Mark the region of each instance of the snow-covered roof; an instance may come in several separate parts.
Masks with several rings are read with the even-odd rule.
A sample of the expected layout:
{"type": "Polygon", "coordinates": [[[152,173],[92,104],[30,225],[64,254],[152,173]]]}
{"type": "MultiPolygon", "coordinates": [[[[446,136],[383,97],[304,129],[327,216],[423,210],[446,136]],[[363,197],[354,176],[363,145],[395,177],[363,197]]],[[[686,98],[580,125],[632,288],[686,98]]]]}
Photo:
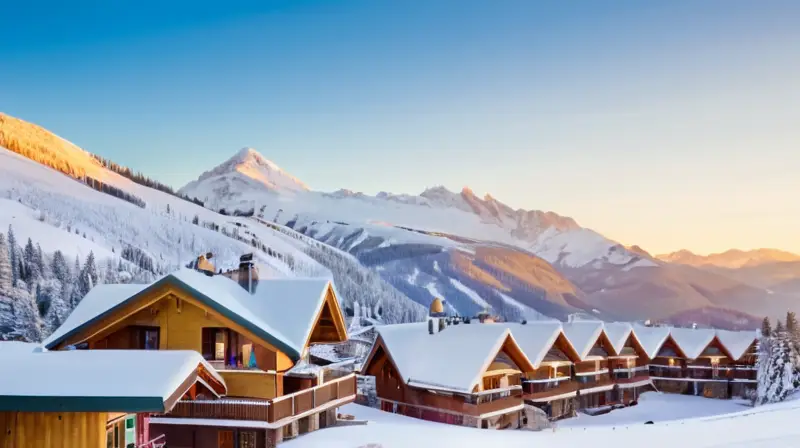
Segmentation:
{"type": "Polygon", "coordinates": [[[681,349],[688,359],[696,359],[715,337],[715,330],[710,329],[671,328],[670,333],[674,341],[681,349]]]}
{"type": "Polygon", "coordinates": [[[40,344],[16,341],[9,341],[7,342],[0,342],[0,357],[21,354],[30,354],[30,353],[46,351],[40,344]]]}
{"type": "Polygon", "coordinates": [[[0,406],[0,411],[62,411],[101,412],[105,411],[124,412],[166,412],[167,402],[179,389],[200,365],[221,384],[226,384],[206,362],[199,353],[192,351],[100,350],[45,351],[35,350],[23,350],[21,346],[11,347],[0,341],[0,406]]]}
{"type": "Polygon", "coordinates": [[[757,333],[754,331],[738,331],[716,330],[716,335],[721,343],[728,351],[733,358],[733,360],[738,360],[744,356],[749,348],[757,339],[757,333]]]}
{"type": "Polygon", "coordinates": [[[62,325],[55,330],[50,336],[43,341],[43,346],[50,347],[73,330],[87,324],[95,318],[129,299],[147,288],[147,284],[100,284],[91,289],[79,303],[77,307],[72,311],[62,325]]]}
{"type": "Polygon", "coordinates": [[[575,321],[562,324],[564,333],[578,354],[581,360],[585,359],[599,338],[603,331],[603,321],[575,321]]]}
{"type": "Polygon", "coordinates": [[[650,327],[635,325],[633,331],[649,359],[653,359],[657,354],[661,347],[670,335],[670,327],[650,327]]]}
{"type": "Polygon", "coordinates": [[[605,323],[604,326],[604,330],[616,353],[620,353],[633,330],[633,326],[629,323],[621,322],[605,323]]]}
{"type": "Polygon", "coordinates": [[[515,323],[495,325],[503,325],[510,329],[515,340],[532,364],[534,368],[538,368],[550,349],[562,333],[562,326],[560,322],[556,321],[537,321],[523,325],[515,323]]]}
{"type": "Polygon", "coordinates": [[[221,275],[209,276],[191,269],[182,269],[164,277],[150,285],[99,285],[91,290],[67,319],[45,342],[45,347],[52,347],[94,321],[110,314],[119,306],[135,300],[149,289],[171,283],[190,291],[192,296],[229,319],[233,320],[269,342],[292,358],[298,359],[311,332],[316,318],[321,310],[330,280],[322,278],[296,278],[259,280],[253,295],[249,293],[236,282],[221,275]]]}
{"type": "MultiPolygon", "coordinates": [[[[417,387],[428,387],[463,393],[471,393],[494,358],[508,337],[514,338],[507,326],[494,324],[466,324],[452,325],[440,332],[429,334],[427,323],[413,323],[378,327],[379,334],[405,383],[417,387]]],[[[524,369],[532,366],[520,366],[524,369]]]]}

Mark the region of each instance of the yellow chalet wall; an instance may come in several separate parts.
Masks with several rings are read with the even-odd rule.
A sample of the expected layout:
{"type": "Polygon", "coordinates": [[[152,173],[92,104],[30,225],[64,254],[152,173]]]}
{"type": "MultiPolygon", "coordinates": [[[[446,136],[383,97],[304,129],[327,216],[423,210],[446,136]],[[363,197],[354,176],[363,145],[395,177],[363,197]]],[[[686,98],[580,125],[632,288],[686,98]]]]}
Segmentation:
{"type": "Polygon", "coordinates": [[[123,312],[97,325],[103,330],[92,329],[72,340],[84,340],[89,343],[89,349],[121,349],[130,348],[130,326],[159,327],[159,350],[192,350],[202,354],[202,328],[229,328],[252,340],[255,346],[260,370],[241,371],[237,370],[217,370],[225,381],[228,388],[228,396],[248,397],[270,399],[282,394],[282,386],[278,380],[279,373],[291,368],[294,364],[290,357],[268,344],[237,324],[207,309],[201,304],[190,299],[185,299],[171,293],[124,318],[123,312]]]}
{"type": "Polygon", "coordinates": [[[108,417],[108,413],[83,413],[67,412],[63,413],[45,412],[0,412],[0,448],[98,448],[106,446],[106,428],[108,417]]]}

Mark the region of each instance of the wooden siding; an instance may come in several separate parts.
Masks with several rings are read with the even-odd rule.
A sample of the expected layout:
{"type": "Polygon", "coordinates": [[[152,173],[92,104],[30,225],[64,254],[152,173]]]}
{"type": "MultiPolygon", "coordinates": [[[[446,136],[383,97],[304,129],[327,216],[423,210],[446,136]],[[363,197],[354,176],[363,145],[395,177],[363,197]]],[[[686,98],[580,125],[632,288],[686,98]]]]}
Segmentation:
{"type": "Polygon", "coordinates": [[[244,370],[240,371],[232,370],[221,370],[217,372],[224,378],[228,391],[227,395],[233,397],[247,397],[267,399],[275,398],[277,396],[276,379],[276,374],[259,371],[244,370]]]}
{"type": "Polygon", "coordinates": [[[278,350],[267,341],[257,336],[240,325],[220,315],[207,307],[179,288],[167,284],[159,287],[153,288],[136,301],[128,303],[115,310],[112,314],[88,327],[57,345],[54,349],[62,348],[68,345],[85,341],[89,342],[91,348],[100,348],[108,343],[99,342],[119,330],[132,325],[155,326],[160,328],[160,349],[187,349],[202,353],[202,327],[228,327],[269,350],[277,353],[277,366],[279,370],[289,369],[294,364],[290,356],[278,350]]]}
{"type": "Polygon", "coordinates": [[[102,448],[106,446],[106,426],[108,419],[107,413],[42,413],[0,412],[0,448],[102,448]]]}

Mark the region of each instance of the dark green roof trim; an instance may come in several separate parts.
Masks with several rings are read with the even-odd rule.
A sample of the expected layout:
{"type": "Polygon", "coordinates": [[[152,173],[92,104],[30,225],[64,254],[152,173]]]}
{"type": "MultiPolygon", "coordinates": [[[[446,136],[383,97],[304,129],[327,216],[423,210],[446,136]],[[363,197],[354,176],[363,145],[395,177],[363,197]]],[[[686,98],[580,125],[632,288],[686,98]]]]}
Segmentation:
{"type": "Polygon", "coordinates": [[[46,349],[51,349],[85,329],[101,320],[111,316],[119,308],[135,301],[152,289],[171,284],[188,292],[202,303],[228,319],[240,325],[257,336],[268,342],[291,358],[295,362],[301,357],[299,352],[274,336],[241,317],[173,275],[171,274],[154,283],[110,309],[82,324],[46,345],[46,349]]]}
{"type": "Polygon", "coordinates": [[[149,412],[166,412],[163,397],[74,397],[52,396],[0,396],[0,412],[124,412],[128,413],[149,412]]]}

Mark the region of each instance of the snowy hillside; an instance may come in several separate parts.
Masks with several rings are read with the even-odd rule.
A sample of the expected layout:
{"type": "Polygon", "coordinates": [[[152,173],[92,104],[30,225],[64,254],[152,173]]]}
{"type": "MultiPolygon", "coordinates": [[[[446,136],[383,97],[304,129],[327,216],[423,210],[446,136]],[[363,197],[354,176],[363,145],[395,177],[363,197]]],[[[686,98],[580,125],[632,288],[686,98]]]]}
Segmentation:
{"type": "Polygon", "coordinates": [[[434,298],[444,299],[447,307],[462,315],[473,315],[486,309],[494,310],[499,315],[513,321],[542,319],[546,316],[560,318],[577,311],[592,311],[578,298],[581,294],[571,283],[552,268],[548,263],[529,253],[513,247],[467,240],[462,238],[414,232],[389,226],[371,225],[348,225],[327,221],[316,221],[297,217],[286,224],[297,231],[351,254],[362,264],[375,270],[387,281],[417,302],[428,307],[434,298]]]}
{"type": "MultiPolygon", "coordinates": [[[[225,216],[163,190],[168,188],[137,174],[126,177],[118,173],[130,171],[115,165],[115,171],[105,168],[111,165],[43,129],[6,116],[0,116],[0,141],[15,150],[0,149],[0,231],[14,233],[17,240],[13,253],[19,252],[29,238],[46,260],[37,264],[48,265],[55,252],[70,261],[77,259],[73,275],[78,276],[85,260],[90,256],[100,268],[95,281],[123,281],[148,282],[189,262],[201,253],[212,252],[217,269],[228,269],[236,266],[240,255],[253,251],[262,276],[333,276],[339,286],[340,299],[345,308],[352,309],[354,301],[380,308],[387,323],[421,319],[425,310],[393,288],[376,274],[351,259],[344,263],[335,262],[337,253],[346,258],[343,253],[331,248],[335,261],[310,245],[249,218],[225,216]],[[155,184],[158,189],[142,184],[155,184]]],[[[7,311],[8,303],[19,305],[18,294],[38,297],[43,277],[33,276],[34,284],[24,284],[23,288],[0,292],[0,314],[7,311]]],[[[0,328],[3,324],[7,316],[0,316],[0,328]]],[[[46,309],[39,307],[43,317],[46,309]]],[[[13,258],[10,248],[5,250],[13,258]]]]}

